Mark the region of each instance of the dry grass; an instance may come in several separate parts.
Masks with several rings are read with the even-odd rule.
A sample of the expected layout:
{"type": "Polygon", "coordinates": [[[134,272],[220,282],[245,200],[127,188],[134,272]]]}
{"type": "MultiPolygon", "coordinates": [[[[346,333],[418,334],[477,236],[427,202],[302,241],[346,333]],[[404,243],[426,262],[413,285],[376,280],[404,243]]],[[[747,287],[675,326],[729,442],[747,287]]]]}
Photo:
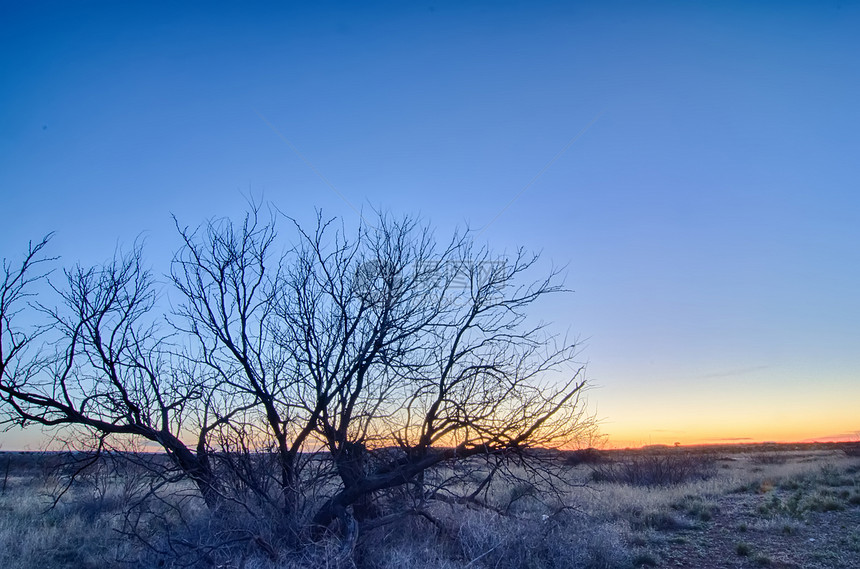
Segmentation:
{"type": "MultiPolygon", "coordinates": [[[[734,452],[724,449],[708,454],[705,469],[663,484],[639,485],[635,475],[628,484],[622,478],[593,480],[594,468],[626,468],[630,464],[660,464],[664,470],[675,464],[689,472],[688,462],[668,460],[653,452],[643,452],[638,463],[629,453],[600,453],[600,460],[558,461],[572,487],[564,496],[546,496],[537,482],[495,485],[485,497],[488,508],[440,503],[427,510],[428,517],[413,516],[365,532],[354,551],[343,551],[338,539],[325,539],[297,550],[278,547],[275,536],[266,535],[265,519],[243,522],[253,538],[272,544],[269,556],[265,547],[212,548],[209,553],[168,550],[180,543],[217,545],[228,533],[188,493],[163,490],[158,500],[145,500],[131,517],[128,505],[140,500],[143,486],[131,473],[84,477],[51,509],[55,494],[63,481],[54,465],[27,457],[30,462],[12,465],[0,495],[0,566],[25,569],[143,567],[229,567],[251,569],[307,569],[319,567],[377,569],[555,568],[566,569],[690,566],[703,568],[742,567],[860,568],[860,460],[837,450],[793,450],[734,452]],[[137,522],[129,539],[130,521],[137,522]],[[158,555],[143,542],[162,551],[158,555]]],[[[666,449],[664,456],[695,456],[680,449],[666,449]]]]}
{"type": "Polygon", "coordinates": [[[51,493],[57,488],[53,480],[29,480],[18,476],[9,478],[5,492],[0,498],[0,566],[25,569],[106,567],[106,562],[120,557],[122,545],[114,539],[115,519],[121,514],[121,504],[95,500],[85,495],[71,494],[66,501],[54,508],[51,493]]]}

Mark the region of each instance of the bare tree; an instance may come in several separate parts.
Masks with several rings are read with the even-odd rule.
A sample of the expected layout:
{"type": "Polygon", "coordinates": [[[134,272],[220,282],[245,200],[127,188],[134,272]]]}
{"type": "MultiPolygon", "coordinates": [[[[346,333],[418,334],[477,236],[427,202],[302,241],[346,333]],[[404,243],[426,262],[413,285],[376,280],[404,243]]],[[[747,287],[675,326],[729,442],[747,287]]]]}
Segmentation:
{"type": "Polygon", "coordinates": [[[574,378],[548,392],[530,383],[537,375],[571,359],[573,346],[541,354],[546,345],[539,329],[518,330],[523,318],[521,309],[542,295],[562,290],[549,279],[531,287],[510,290],[517,275],[534,263],[519,252],[511,262],[500,262],[484,250],[475,251],[466,238],[456,237],[444,248],[437,249],[428,231],[410,220],[395,221],[382,217],[377,228],[364,228],[352,244],[337,234],[327,239],[327,225],[320,223],[315,234],[301,233],[303,240],[295,270],[288,275],[279,311],[287,333],[285,344],[299,348],[295,359],[304,365],[312,398],[304,407],[317,410],[317,437],[326,444],[343,486],[316,512],[315,523],[325,525],[351,507],[359,518],[376,515],[370,497],[373,493],[415,481],[424,471],[442,462],[520,450],[544,436],[547,444],[572,427],[552,433],[548,419],[555,418],[583,387],[574,378]]]}
{"type": "MultiPolygon", "coordinates": [[[[9,358],[26,341],[43,332],[46,342],[39,353],[22,368],[26,372],[8,373],[6,364],[0,391],[13,420],[21,424],[37,424],[48,427],[79,427],[95,436],[97,450],[107,437],[138,437],[159,444],[177,465],[197,486],[208,503],[213,503],[216,484],[206,454],[196,453],[181,440],[189,404],[201,395],[199,383],[184,381],[173,364],[167,341],[151,317],[156,301],[151,275],[141,267],[140,247],[135,247],[131,253],[118,257],[103,267],[91,268],[76,267],[64,272],[65,283],[53,287],[62,301],[59,307],[38,306],[40,312],[48,318],[47,326],[27,336],[22,333],[15,336],[9,323],[9,358]]],[[[32,248],[25,264],[11,280],[6,270],[6,282],[28,284],[34,281],[28,274],[44,241],[38,247],[32,248]]],[[[3,319],[10,322],[16,311],[4,305],[3,319]]],[[[22,291],[7,287],[13,300],[21,300],[22,291]]]]}
{"type": "MultiPolygon", "coordinates": [[[[46,275],[40,268],[51,259],[44,257],[43,252],[52,236],[48,235],[37,243],[31,243],[19,266],[4,258],[2,262],[2,284],[0,284],[0,388],[3,395],[30,381],[39,363],[38,357],[28,358],[28,350],[43,330],[33,325],[28,327],[17,325],[15,319],[26,306],[26,299],[33,294],[31,290],[38,281],[43,281],[46,275]]],[[[25,421],[11,407],[12,414],[6,417],[4,422],[17,422],[24,425],[25,421]]],[[[11,411],[7,406],[3,411],[11,411]]]]}
{"type": "Polygon", "coordinates": [[[526,280],[538,258],[521,250],[500,258],[462,233],[439,245],[429,229],[413,219],[380,215],[374,228],[363,224],[350,239],[342,226],[320,216],[310,232],[293,222],[297,237],[289,248],[279,250],[274,218],[253,207],[241,224],[215,219],[194,230],[176,224],[182,241],[170,272],[174,308],[166,314],[137,248],[100,268],[67,270],[65,284],[54,286],[63,306],[40,309],[52,326],[39,351],[21,361],[22,349],[35,341],[38,332],[13,332],[11,326],[45,242],[31,248],[25,264],[16,271],[4,264],[2,398],[16,423],[81,427],[99,438],[138,437],[160,445],[183,477],[192,480],[213,512],[230,503],[278,519],[282,538],[293,544],[303,535],[319,535],[328,528],[350,539],[361,525],[372,527],[408,513],[423,513],[433,501],[474,501],[512,461],[528,464],[531,449],[571,445],[595,428],[579,400],[585,385],[575,343],[552,335],[543,324],[528,324],[527,311],[539,299],[565,291],[556,271],[537,281],[526,280]],[[457,467],[477,460],[485,466],[465,477],[457,467]]]}

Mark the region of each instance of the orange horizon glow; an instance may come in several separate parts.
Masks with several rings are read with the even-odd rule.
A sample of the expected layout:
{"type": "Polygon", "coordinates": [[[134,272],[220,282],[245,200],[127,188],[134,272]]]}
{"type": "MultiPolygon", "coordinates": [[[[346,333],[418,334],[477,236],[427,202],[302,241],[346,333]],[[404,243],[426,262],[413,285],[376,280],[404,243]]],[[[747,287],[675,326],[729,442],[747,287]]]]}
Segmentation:
{"type": "Polygon", "coordinates": [[[695,446],[723,446],[769,444],[799,444],[860,442],[860,438],[856,435],[846,435],[797,438],[750,438],[746,437],[732,438],[710,438],[675,440],[650,439],[650,441],[641,439],[608,439],[602,448],[607,450],[636,449],[651,446],[665,446],[669,447],[676,446],[686,447],[695,446]]]}
{"type": "MultiPolygon", "coordinates": [[[[779,444],[796,444],[860,442],[860,431],[853,431],[836,434],[817,436],[808,432],[800,434],[781,436],[757,436],[751,437],[729,436],[724,437],[708,436],[673,437],[660,432],[634,436],[619,436],[605,433],[603,441],[590,445],[605,450],[638,449],[650,446],[662,446],[671,447],[751,445],[772,443],[779,444]]],[[[63,450],[61,446],[56,445],[57,440],[29,429],[18,433],[6,432],[0,440],[0,452],[30,452],[63,450]]],[[[143,442],[139,452],[161,452],[155,443],[143,442]]],[[[591,446],[585,443],[581,446],[591,446]]]]}
{"type": "Polygon", "coordinates": [[[860,442],[860,431],[851,428],[837,429],[806,429],[785,430],[772,429],[739,434],[743,429],[734,429],[730,432],[723,432],[718,435],[716,430],[710,432],[698,429],[683,433],[675,431],[648,431],[630,432],[619,431],[612,433],[607,433],[604,448],[610,449],[623,448],[636,448],[652,445],[662,445],[673,446],[680,442],[680,446],[779,443],[844,442],[860,442]]]}
{"type": "Polygon", "coordinates": [[[594,395],[596,414],[600,419],[600,430],[606,438],[605,448],[636,448],[649,445],[687,445],[779,443],[838,442],[860,441],[860,417],[857,413],[857,406],[860,401],[860,383],[847,371],[828,378],[809,379],[807,373],[751,373],[744,376],[703,383],[679,380],[671,382],[648,378],[640,378],[630,390],[613,389],[608,385],[594,395]]]}
{"type": "MultiPolygon", "coordinates": [[[[594,446],[605,450],[634,449],[650,446],[713,446],[748,445],[768,443],[787,444],[860,442],[860,430],[849,428],[854,422],[842,423],[835,421],[818,423],[816,427],[799,427],[792,429],[781,429],[777,428],[749,430],[744,435],[744,425],[737,425],[723,431],[700,428],[688,429],[683,434],[680,430],[660,429],[603,429],[597,440],[583,441],[578,447],[594,446]]],[[[35,427],[22,430],[7,431],[0,435],[0,451],[27,451],[60,450],[59,440],[35,427]]],[[[147,451],[155,444],[143,441],[142,445],[147,451]]]]}
{"type": "Polygon", "coordinates": [[[776,426],[768,428],[754,428],[749,424],[741,424],[725,430],[709,429],[703,427],[684,429],[636,430],[623,430],[605,431],[606,441],[604,447],[608,449],[621,448],[638,448],[651,445],[661,445],[674,446],[678,442],[682,446],[779,443],[846,442],[860,442],[860,430],[856,429],[856,421],[821,421],[815,425],[781,429],[776,426]]]}

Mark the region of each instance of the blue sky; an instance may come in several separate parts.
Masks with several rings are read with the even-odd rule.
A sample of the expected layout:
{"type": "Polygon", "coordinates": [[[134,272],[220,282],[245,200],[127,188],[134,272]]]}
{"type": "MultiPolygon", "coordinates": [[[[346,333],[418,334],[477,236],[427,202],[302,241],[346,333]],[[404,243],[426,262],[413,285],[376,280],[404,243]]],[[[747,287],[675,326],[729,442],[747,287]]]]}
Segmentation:
{"type": "Polygon", "coordinates": [[[0,9],[0,186],[5,216],[0,228],[0,257],[15,257],[30,240],[56,230],[52,250],[66,262],[98,263],[142,235],[152,268],[164,272],[177,241],[170,214],[193,226],[212,216],[240,216],[248,194],[270,201],[299,220],[312,220],[315,206],[349,221],[371,207],[424,216],[443,237],[457,225],[484,228],[479,238],[499,252],[521,246],[542,252],[546,265],[567,265],[567,284],[577,292],[540,308],[537,314],[582,337],[594,385],[590,398],[613,440],[637,443],[746,437],[756,440],[823,437],[860,431],[860,193],[858,187],[860,144],[860,4],[853,2],[534,2],[330,3],[220,5],[212,3],[5,2],[0,9]]]}

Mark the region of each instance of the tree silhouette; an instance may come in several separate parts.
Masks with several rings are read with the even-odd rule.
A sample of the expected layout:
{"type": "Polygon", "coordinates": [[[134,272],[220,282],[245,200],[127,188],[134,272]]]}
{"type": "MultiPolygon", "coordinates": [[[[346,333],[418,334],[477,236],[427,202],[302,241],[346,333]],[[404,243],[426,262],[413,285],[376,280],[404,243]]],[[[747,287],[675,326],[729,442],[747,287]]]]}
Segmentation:
{"type": "Polygon", "coordinates": [[[339,223],[319,217],[310,232],[291,220],[296,237],[285,249],[279,240],[274,219],[253,206],[239,225],[224,219],[210,221],[195,229],[176,224],[182,245],[174,257],[165,298],[158,296],[156,282],[143,266],[140,246],[100,267],[66,269],[62,282],[50,282],[59,299],[56,307],[24,300],[36,281],[47,279],[40,268],[47,239],[30,247],[21,266],[3,265],[0,393],[7,423],[78,429],[103,445],[143,438],[166,452],[174,481],[191,480],[212,512],[250,511],[278,525],[278,533],[288,544],[332,530],[351,540],[358,529],[391,522],[406,514],[424,513],[434,501],[477,502],[494,478],[509,473],[512,461],[529,467],[532,449],[570,445],[593,433],[595,425],[579,401],[585,384],[575,344],[551,335],[543,324],[528,324],[527,311],[539,299],[565,291],[556,271],[539,280],[526,280],[538,258],[521,250],[503,258],[473,243],[466,232],[439,245],[429,228],[412,219],[378,215],[375,226],[361,225],[351,238],[339,223]],[[23,310],[44,320],[26,330],[13,327],[23,310]]]}

